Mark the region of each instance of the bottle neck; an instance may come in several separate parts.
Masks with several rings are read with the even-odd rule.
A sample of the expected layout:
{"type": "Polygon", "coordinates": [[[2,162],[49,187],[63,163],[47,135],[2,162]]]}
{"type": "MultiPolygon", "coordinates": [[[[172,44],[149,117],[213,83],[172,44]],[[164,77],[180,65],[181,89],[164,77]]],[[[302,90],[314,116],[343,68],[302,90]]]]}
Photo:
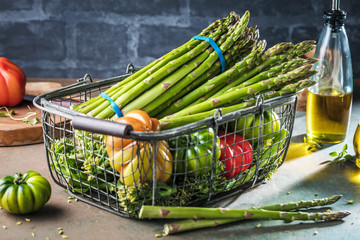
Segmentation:
{"type": "Polygon", "coordinates": [[[329,27],[334,32],[339,32],[340,30],[344,25],[344,24],[347,14],[345,11],[341,10],[327,10],[326,12],[325,10],[323,17],[325,21],[325,26],[329,27]]]}

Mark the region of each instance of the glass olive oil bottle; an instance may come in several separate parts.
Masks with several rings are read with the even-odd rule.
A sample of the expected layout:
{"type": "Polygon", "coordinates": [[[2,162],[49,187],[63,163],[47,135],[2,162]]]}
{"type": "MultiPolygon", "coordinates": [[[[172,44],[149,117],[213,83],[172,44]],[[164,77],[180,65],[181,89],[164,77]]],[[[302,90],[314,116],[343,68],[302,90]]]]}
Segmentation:
{"type": "Polygon", "coordinates": [[[318,83],[308,89],[307,106],[306,114],[307,120],[307,137],[314,141],[324,143],[338,143],[343,141],[347,133],[351,112],[353,89],[353,81],[352,68],[349,44],[344,26],[344,22],[346,17],[346,12],[339,10],[339,1],[333,1],[333,9],[324,12],[325,23],[316,49],[315,56],[319,61],[312,67],[319,72],[311,78],[318,83]]]}

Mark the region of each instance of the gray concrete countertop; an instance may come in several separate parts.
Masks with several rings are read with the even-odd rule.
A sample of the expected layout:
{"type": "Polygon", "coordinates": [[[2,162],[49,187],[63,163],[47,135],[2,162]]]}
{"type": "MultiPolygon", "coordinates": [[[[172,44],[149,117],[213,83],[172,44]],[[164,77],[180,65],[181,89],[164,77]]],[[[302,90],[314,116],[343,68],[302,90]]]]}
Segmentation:
{"type": "MultiPolygon", "coordinates": [[[[346,210],[353,213],[342,221],[316,223],[295,221],[288,224],[283,221],[246,221],[216,228],[193,231],[166,237],[170,239],[270,239],[360,239],[360,220],[359,216],[360,208],[360,170],[353,164],[348,164],[344,166],[320,165],[323,161],[331,159],[328,154],[333,151],[340,151],[346,142],[349,146],[349,153],[353,154],[352,139],[357,124],[360,119],[360,102],[355,102],[353,106],[350,127],[346,140],[342,143],[325,147],[315,152],[307,151],[308,145],[302,142],[306,132],[306,117],[304,112],[298,112],[295,123],[292,140],[286,160],[269,181],[238,196],[228,207],[237,208],[266,205],[285,202],[321,198],[341,193],[344,197],[331,206],[331,210],[346,210]],[[354,204],[349,204],[344,200],[354,200],[354,204]]],[[[63,233],[70,239],[155,239],[155,234],[161,232],[164,221],[142,221],[126,219],[79,201],[68,202],[68,193],[52,181],[47,167],[45,152],[43,143],[25,146],[11,147],[0,147],[0,176],[11,175],[17,172],[24,172],[30,169],[37,171],[50,180],[53,192],[50,200],[39,212],[22,216],[9,214],[4,210],[0,210],[0,239],[8,240],[37,239],[63,239],[58,233],[58,228],[62,228],[63,233]],[[18,221],[23,223],[18,225],[18,221]]]]}

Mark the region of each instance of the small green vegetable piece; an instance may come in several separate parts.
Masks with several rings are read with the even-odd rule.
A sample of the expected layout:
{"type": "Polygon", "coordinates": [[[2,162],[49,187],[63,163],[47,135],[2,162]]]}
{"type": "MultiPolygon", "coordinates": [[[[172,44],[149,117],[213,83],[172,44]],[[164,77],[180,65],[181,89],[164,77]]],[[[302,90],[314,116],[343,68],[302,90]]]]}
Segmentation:
{"type": "MultiPolygon", "coordinates": [[[[34,171],[27,171],[25,174],[17,173],[12,176],[6,176],[0,179],[0,206],[7,210],[9,212],[15,214],[25,214],[37,211],[50,199],[51,193],[51,187],[47,179],[43,177],[38,173],[34,171]]],[[[20,225],[21,221],[16,224],[20,225]]]]}

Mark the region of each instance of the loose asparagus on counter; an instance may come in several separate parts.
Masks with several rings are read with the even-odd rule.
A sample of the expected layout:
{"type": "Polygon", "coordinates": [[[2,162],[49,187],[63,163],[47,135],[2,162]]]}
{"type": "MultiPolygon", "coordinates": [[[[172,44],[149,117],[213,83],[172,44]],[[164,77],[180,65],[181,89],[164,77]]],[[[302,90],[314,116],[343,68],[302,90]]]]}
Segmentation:
{"type": "MultiPolygon", "coordinates": [[[[190,220],[185,220],[177,222],[166,224],[164,225],[163,234],[168,235],[186,231],[204,228],[214,227],[243,220],[244,219],[188,219],[190,220]]],[[[308,201],[291,202],[284,204],[277,204],[259,207],[253,209],[259,209],[275,211],[291,211],[295,210],[306,209],[319,206],[323,206],[330,205],[338,201],[343,195],[335,195],[328,198],[310,200],[308,201]]]]}
{"type": "Polygon", "coordinates": [[[139,215],[139,219],[148,218],[157,218],[180,219],[184,219],[188,218],[195,219],[235,219],[239,220],[260,219],[283,220],[288,221],[300,220],[327,221],[340,220],[351,214],[347,211],[327,212],[298,212],[276,211],[257,209],[237,209],[215,208],[187,207],[168,207],[150,206],[146,205],[141,208],[139,215]]]}

